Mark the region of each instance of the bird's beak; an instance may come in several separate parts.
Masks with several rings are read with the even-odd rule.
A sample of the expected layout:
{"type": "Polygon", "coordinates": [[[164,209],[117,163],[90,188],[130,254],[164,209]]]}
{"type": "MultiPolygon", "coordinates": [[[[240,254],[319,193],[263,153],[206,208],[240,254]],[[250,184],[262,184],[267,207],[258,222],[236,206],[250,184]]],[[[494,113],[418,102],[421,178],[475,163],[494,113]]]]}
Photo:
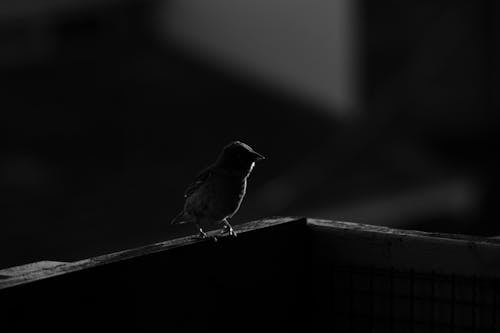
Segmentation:
{"type": "Polygon", "coordinates": [[[266,158],[262,155],[254,151],[251,152],[255,160],[257,161],[265,159],[266,158]]]}

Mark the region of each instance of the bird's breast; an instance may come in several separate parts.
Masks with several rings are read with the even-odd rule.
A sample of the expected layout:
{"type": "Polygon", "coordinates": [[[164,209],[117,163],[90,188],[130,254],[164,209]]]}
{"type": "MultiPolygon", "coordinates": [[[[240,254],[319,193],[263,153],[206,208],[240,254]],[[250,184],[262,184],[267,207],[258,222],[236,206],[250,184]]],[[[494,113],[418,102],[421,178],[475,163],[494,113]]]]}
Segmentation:
{"type": "Polygon", "coordinates": [[[245,194],[247,184],[246,179],[237,179],[233,177],[228,177],[216,176],[208,181],[187,199],[185,209],[193,215],[215,221],[219,221],[234,214],[239,208],[245,194]]]}
{"type": "Polygon", "coordinates": [[[214,190],[214,199],[220,206],[224,206],[228,210],[236,210],[239,206],[246,192],[246,179],[241,180],[239,179],[229,179],[225,178],[219,182],[216,182],[214,190]]]}

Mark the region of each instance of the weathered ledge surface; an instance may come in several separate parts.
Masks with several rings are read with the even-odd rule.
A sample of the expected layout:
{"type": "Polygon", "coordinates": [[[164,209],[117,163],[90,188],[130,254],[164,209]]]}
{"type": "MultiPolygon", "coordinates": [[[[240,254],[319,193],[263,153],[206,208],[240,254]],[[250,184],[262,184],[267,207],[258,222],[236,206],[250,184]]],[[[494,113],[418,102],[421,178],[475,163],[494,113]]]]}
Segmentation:
{"type": "MultiPolygon", "coordinates": [[[[485,276],[500,277],[500,239],[456,234],[443,234],[399,229],[347,222],[295,217],[274,217],[250,222],[236,226],[235,229],[239,234],[243,234],[289,223],[302,224],[304,237],[313,236],[308,239],[315,255],[322,257],[326,251],[330,259],[346,265],[367,265],[431,271],[454,272],[467,275],[481,274],[485,276]]],[[[72,262],[60,262],[47,260],[0,270],[0,290],[11,287],[103,265],[147,255],[180,247],[214,241],[209,239],[202,240],[194,236],[188,236],[72,262]]],[[[227,235],[219,235],[219,231],[211,231],[208,236],[216,235],[223,243],[227,235]]]]}
{"type": "MultiPolygon", "coordinates": [[[[102,265],[146,255],[171,249],[203,242],[213,242],[212,238],[203,240],[193,235],[170,240],[130,249],[72,262],[67,262],[51,261],[47,260],[8,268],[0,270],[0,290],[14,286],[78,271],[102,265]]],[[[236,233],[245,233],[282,224],[300,220],[300,218],[290,217],[276,217],[251,222],[235,226],[236,233]]],[[[212,231],[207,234],[212,237],[216,235],[219,240],[228,237],[227,235],[220,235],[219,231],[212,231]]]]}

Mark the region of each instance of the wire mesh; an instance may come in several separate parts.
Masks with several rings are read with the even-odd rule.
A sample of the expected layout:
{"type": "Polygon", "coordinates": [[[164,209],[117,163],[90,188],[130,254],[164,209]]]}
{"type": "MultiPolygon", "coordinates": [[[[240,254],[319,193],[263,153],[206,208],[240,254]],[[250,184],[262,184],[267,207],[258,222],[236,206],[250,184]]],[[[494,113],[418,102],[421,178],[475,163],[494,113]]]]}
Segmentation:
{"type": "Polygon", "coordinates": [[[416,272],[412,270],[406,271],[387,269],[333,266],[331,272],[331,307],[335,316],[332,324],[334,331],[343,332],[457,332],[491,332],[500,331],[500,310],[497,302],[500,291],[500,280],[473,276],[469,277],[446,274],[416,272]]]}

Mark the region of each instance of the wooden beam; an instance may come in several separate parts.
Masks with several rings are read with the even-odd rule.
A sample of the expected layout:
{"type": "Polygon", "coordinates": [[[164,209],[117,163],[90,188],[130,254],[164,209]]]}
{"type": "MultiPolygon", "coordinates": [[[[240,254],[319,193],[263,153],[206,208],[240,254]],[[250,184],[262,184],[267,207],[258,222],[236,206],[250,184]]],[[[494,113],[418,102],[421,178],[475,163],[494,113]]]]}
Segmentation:
{"type": "MultiPolygon", "coordinates": [[[[208,239],[202,240],[195,236],[188,236],[139,247],[72,262],[65,262],[43,261],[26,265],[0,270],[0,290],[18,285],[32,282],[53,277],[60,275],[83,270],[98,266],[142,256],[154,253],[205,242],[213,242],[213,239],[208,239]]],[[[287,223],[300,220],[300,218],[290,217],[279,217],[259,220],[235,226],[236,233],[246,233],[287,223]]],[[[231,236],[225,235],[221,235],[217,229],[216,231],[207,232],[209,236],[216,236],[221,239],[231,236]]]]}
{"type": "Polygon", "coordinates": [[[312,231],[312,238],[313,254],[318,256],[317,260],[321,260],[339,265],[388,268],[400,270],[412,270],[430,273],[456,274],[464,276],[479,276],[485,278],[500,278],[500,240],[493,238],[489,238],[457,234],[432,233],[417,231],[396,229],[385,227],[346,222],[314,219],[308,219],[307,224],[312,231]]]}
{"type": "Polygon", "coordinates": [[[200,331],[207,332],[256,332],[264,327],[272,331],[308,330],[308,295],[303,287],[308,285],[308,240],[305,219],[285,218],[274,218],[247,223],[236,227],[237,237],[221,237],[217,242],[186,237],[70,263],[38,265],[4,271],[12,275],[7,279],[3,279],[0,294],[0,327],[2,332],[20,331],[53,332],[87,332],[97,330],[116,332],[149,332],[159,330],[182,332],[200,331]]]}

